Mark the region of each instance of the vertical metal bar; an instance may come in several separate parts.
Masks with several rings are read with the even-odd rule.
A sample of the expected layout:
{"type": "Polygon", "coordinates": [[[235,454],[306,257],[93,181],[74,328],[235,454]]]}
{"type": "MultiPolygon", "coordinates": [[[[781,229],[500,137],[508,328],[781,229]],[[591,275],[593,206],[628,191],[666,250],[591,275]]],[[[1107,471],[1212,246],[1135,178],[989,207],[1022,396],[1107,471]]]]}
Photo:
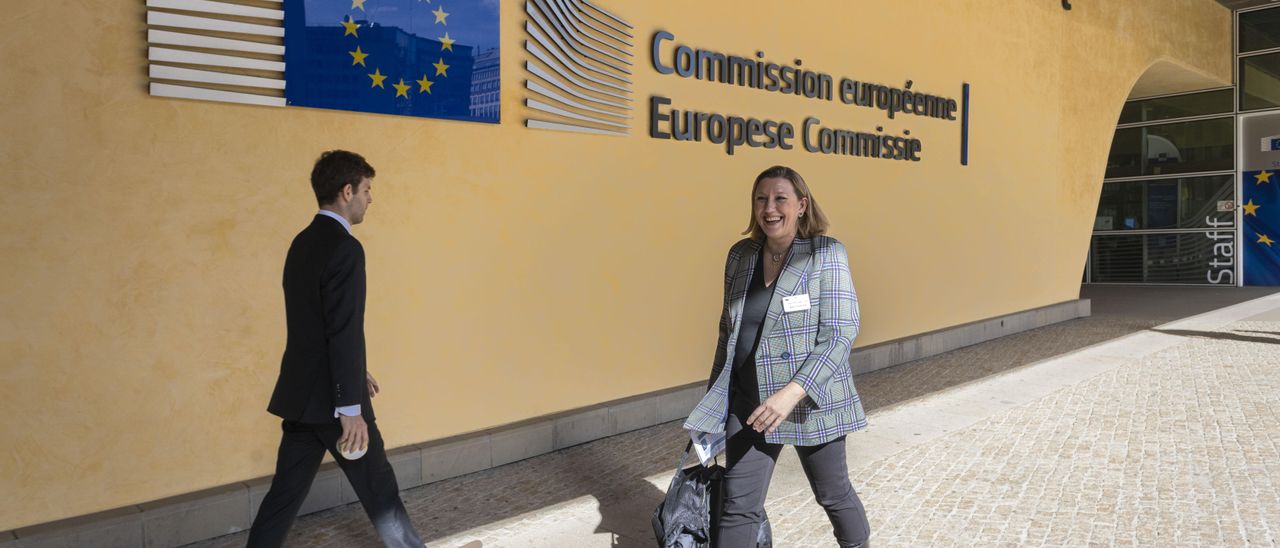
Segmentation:
{"type": "Polygon", "coordinates": [[[1141,276],[1142,283],[1148,283],[1149,273],[1148,262],[1149,258],[1148,247],[1148,235],[1142,235],[1138,237],[1142,245],[1142,278],[1141,276]]]}
{"type": "Polygon", "coordinates": [[[962,110],[961,139],[961,165],[968,166],[968,147],[969,123],[970,83],[964,83],[962,89],[962,98],[963,106],[962,110]]]}
{"type": "Polygon", "coordinates": [[[1235,218],[1235,252],[1237,260],[1235,262],[1236,277],[1235,278],[1237,287],[1243,287],[1243,263],[1244,259],[1243,221],[1242,209],[1239,204],[1238,199],[1242,191],[1240,187],[1241,183],[1241,177],[1237,174],[1235,177],[1236,198],[1236,207],[1234,212],[1235,218]]]}
{"type": "Polygon", "coordinates": [[[1232,38],[1232,59],[1233,111],[1235,115],[1233,122],[1235,141],[1233,188],[1237,202],[1235,234],[1235,285],[1243,288],[1243,272],[1244,252],[1242,234],[1242,221],[1238,199],[1242,193],[1240,172],[1243,166],[1241,139],[1243,124],[1240,115],[1240,95],[1243,89],[1239,84],[1239,65],[1240,61],[1239,32],[1239,11],[1233,11],[1232,16],[1233,31],[1232,38]]]}
{"type": "Polygon", "coordinates": [[[1234,229],[1235,251],[1235,282],[1237,287],[1243,287],[1243,265],[1244,261],[1243,220],[1239,200],[1243,193],[1241,171],[1243,167],[1243,159],[1244,149],[1242,145],[1243,128],[1244,124],[1238,113],[1234,121],[1235,149],[1234,159],[1236,172],[1233,176],[1233,189],[1236,206],[1234,213],[1235,225],[1234,229]]]}
{"type": "Polygon", "coordinates": [[[1093,283],[1092,278],[1092,270],[1091,265],[1094,252],[1094,241],[1097,239],[1091,235],[1090,238],[1090,243],[1087,254],[1085,269],[1085,283],[1089,284],[1093,283]]]}
{"type": "MultiPolygon", "coordinates": [[[[1148,166],[1148,156],[1149,152],[1148,143],[1148,131],[1147,127],[1139,128],[1140,150],[1140,173],[1145,174],[1150,174],[1147,172],[1148,166]]],[[[1144,223],[1145,221],[1145,212],[1144,214],[1144,223]]]]}
{"type": "Polygon", "coordinates": [[[1233,106],[1235,114],[1234,123],[1235,146],[1234,165],[1234,188],[1236,203],[1235,220],[1236,218],[1235,235],[1235,285],[1243,288],[1244,257],[1243,218],[1238,200],[1242,195],[1242,177],[1244,148],[1242,144],[1242,136],[1244,123],[1240,113],[1243,88],[1240,84],[1240,64],[1239,11],[1234,11],[1232,19],[1233,26],[1232,45],[1232,64],[1233,106]]]}

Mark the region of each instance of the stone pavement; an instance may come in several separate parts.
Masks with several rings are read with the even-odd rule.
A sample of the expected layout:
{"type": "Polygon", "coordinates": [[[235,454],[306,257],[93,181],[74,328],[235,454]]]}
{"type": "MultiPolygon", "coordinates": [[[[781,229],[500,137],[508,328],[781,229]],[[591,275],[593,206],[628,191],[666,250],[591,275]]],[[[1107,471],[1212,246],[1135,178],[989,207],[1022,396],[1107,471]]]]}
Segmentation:
{"type": "MultiPolygon", "coordinates": [[[[1083,296],[1095,298],[1095,316],[1019,334],[858,377],[857,386],[868,406],[871,428],[850,437],[849,472],[868,510],[875,546],[969,545],[974,546],[1111,545],[1266,546],[1280,543],[1280,294],[1242,290],[1087,287],[1083,296]],[[1256,300],[1177,320],[1253,296],[1256,300]]],[[[403,492],[406,506],[430,546],[654,546],[648,516],[661,499],[685,438],[676,421],[403,492]]],[[[814,501],[792,450],[781,457],[767,504],[778,546],[835,546],[826,516],[814,501]]],[[[298,518],[289,546],[379,546],[358,503],[298,518]]],[[[244,546],[242,533],[208,541],[198,546],[244,546]]]]}

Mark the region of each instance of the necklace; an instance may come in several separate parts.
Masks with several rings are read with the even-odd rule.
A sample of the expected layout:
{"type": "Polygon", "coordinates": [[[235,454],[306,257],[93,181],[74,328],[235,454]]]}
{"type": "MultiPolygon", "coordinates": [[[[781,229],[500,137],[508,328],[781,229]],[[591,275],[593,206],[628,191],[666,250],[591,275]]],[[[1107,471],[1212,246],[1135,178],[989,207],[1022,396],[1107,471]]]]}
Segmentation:
{"type": "Polygon", "coordinates": [[[789,242],[786,247],[780,252],[774,252],[766,246],[764,247],[764,251],[768,253],[774,265],[780,264],[790,249],[791,243],[789,242]]]}

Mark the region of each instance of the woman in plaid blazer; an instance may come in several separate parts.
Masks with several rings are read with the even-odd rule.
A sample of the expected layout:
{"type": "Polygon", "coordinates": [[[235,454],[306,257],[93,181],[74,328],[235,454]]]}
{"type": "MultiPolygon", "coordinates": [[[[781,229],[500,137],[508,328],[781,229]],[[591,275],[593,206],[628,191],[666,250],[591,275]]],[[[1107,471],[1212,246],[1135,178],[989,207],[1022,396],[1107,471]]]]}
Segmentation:
{"type": "Polygon", "coordinates": [[[715,546],[737,548],[754,546],[764,517],[763,504],[776,460],[784,444],[795,446],[810,485],[833,524],[839,546],[865,546],[870,532],[863,506],[850,483],[845,458],[845,435],[866,426],[865,414],[853,384],[848,356],[859,326],[858,305],[843,244],[823,234],[829,224],[802,177],[791,168],[776,165],[759,174],[753,185],[749,237],[731,246],[726,263],[724,297],[717,347],[707,392],[684,425],[689,430],[726,435],[723,507],[715,546]]]}

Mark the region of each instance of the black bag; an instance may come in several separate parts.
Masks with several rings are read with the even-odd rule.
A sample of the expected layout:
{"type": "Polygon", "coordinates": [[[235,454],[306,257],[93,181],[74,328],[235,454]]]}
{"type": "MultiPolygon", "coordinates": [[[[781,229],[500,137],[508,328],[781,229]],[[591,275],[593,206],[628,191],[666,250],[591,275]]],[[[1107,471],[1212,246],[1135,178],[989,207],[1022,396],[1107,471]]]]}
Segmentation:
{"type": "MultiPolygon", "coordinates": [[[[724,468],[717,464],[707,467],[700,464],[685,470],[684,465],[692,447],[691,441],[686,447],[664,499],[653,513],[652,522],[658,546],[662,548],[708,548],[712,546],[713,531],[717,524],[721,509],[722,497],[721,486],[724,468]]],[[[757,548],[772,548],[771,529],[767,516],[762,521],[757,542],[757,548]]]]}

